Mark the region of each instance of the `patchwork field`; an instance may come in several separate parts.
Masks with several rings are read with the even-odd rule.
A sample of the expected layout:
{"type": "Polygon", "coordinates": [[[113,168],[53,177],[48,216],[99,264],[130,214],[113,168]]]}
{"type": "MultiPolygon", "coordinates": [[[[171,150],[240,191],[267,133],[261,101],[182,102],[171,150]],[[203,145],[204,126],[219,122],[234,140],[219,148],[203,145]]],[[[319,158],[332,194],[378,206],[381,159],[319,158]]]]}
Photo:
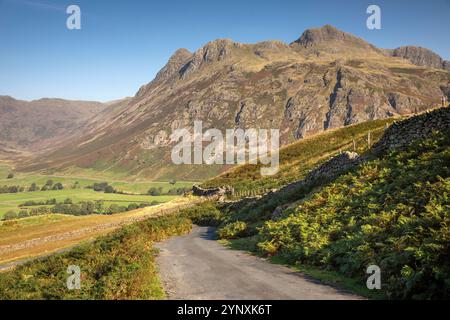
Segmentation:
{"type": "Polygon", "coordinates": [[[13,172],[10,167],[5,164],[0,164],[0,186],[16,186],[23,187],[26,191],[15,193],[0,193],[0,220],[5,213],[11,210],[16,212],[21,209],[29,209],[32,207],[25,207],[19,208],[20,205],[28,201],[43,202],[54,198],[57,202],[62,202],[67,199],[71,199],[73,203],[78,203],[88,201],[103,201],[105,206],[109,206],[113,204],[123,206],[127,206],[132,203],[163,203],[174,199],[178,197],[177,195],[166,195],[170,190],[177,189],[191,188],[194,182],[186,181],[179,181],[170,183],[167,181],[130,181],[108,180],[95,179],[76,176],[72,177],[48,175],[50,176],[23,174],[14,172],[14,177],[9,179],[7,177],[9,173],[13,172]],[[37,185],[39,190],[48,180],[52,180],[53,184],[61,183],[64,187],[64,190],[31,191],[27,191],[33,183],[37,185]],[[116,191],[125,193],[127,194],[98,192],[86,187],[103,182],[108,182],[116,191]],[[149,189],[153,188],[158,189],[161,195],[147,195],[149,189]]]}
{"type": "Polygon", "coordinates": [[[77,176],[66,176],[44,175],[33,175],[15,174],[14,179],[5,179],[11,170],[7,167],[0,164],[0,186],[5,185],[18,185],[27,187],[34,183],[41,185],[45,184],[47,180],[51,179],[56,183],[60,182],[64,185],[72,186],[78,181],[79,186],[83,188],[98,182],[107,182],[119,191],[130,193],[144,194],[152,187],[158,188],[162,187],[164,193],[173,188],[191,187],[196,181],[178,181],[174,184],[171,184],[167,181],[131,181],[108,179],[96,179],[77,176]]]}
{"type": "MultiPolygon", "coordinates": [[[[97,192],[90,189],[67,189],[69,190],[27,192],[15,193],[0,194],[0,218],[7,212],[10,210],[20,211],[19,205],[27,201],[45,201],[49,199],[56,199],[57,202],[62,202],[68,198],[72,199],[73,203],[78,203],[84,201],[95,201],[102,200],[106,205],[117,204],[125,207],[131,203],[150,203],[155,201],[161,203],[169,201],[178,197],[179,196],[163,195],[159,196],[141,195],[128,195],[109,193],[97,192]]],[[[29,207],[21,207],[24,208],[31,208],[29,207]]]]}

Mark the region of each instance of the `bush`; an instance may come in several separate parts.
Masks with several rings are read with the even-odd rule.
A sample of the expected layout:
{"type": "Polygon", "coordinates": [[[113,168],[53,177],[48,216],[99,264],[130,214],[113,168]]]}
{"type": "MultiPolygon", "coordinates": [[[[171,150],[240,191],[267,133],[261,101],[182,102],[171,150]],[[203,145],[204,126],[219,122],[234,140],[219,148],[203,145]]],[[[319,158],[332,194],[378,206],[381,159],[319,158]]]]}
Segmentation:
{"type": "Polygon", "coordinates": [[[183,195],[185,193],[190,191],[192,189],[188,188],[174,188],[170,189],[167,193],[167,194],[172,195],[183,195]]]}
{"type": "Polygon", "coordinates": [[[151,187],[148,191],[147,193],[152,196],[158,196],[162,194],[162,192],[163,188],[161,187],[157,188],[155,187],[151,187]]]}
{"type": "Polygon", "coordinates": [[[186,234],[191,230],[191,220],[175,215],[153,218],[116,230],[105,236],[97,238],[94,242],[81,245],[68,252],[57,254],[21,265],[10,271],[3,272],[0,278],[0,300],[45,299],[81,299],[86,300],[115,299],[160,299],[164,297],[164,292],[160,285],[155,260],[157,251],[152,248],[152,242],[163,240],[171,236],[186,234]],[[81,290],[67,290],[66,283],[68,274],[67,269],[69,265],[78,265],[82,271],[82,283],[81,290]]]}
{"type": "Polygon", "coordinates": [[[52,190],[63,190],[64,188],[62,184],[63,183],[57,182],[59,183],[54,184],[52,190]]]}
{"type": "Polygon", "coordinates": [[[237,221],[230,223],[218,229],[217,233],[221,239],[235,239],[241,237],[243,237],[247,235],[247,224],[244,222],[240,221],[237,221]]]}
{"type": "Polygon", "coordinates": [[[130,203],[127,208],[127,211],[131,211],[139,208],[139,204],[134,203],[130,203]]]}
{"type": "Polygon", "coordinates": [[[107,193],[115,193],[116,191],[112,186],[108,185],[107,187],[106,185],[104,192],[107,193]]]}
{"type": "Polygon", "coordinates": [[[32,192],[40,190],[39,189],[39,187],[35,184],[37,183],[32,183],[29,188],[28,191],[32,192]]]}
{"type": "Polygon", "coordinates": [[[203,226],[217,226],[221,223],[222,215],[220,211],[213,202],[205,202],[186,209],[181,210],[181,214],[186,217],[192,220],[195,224],[203,226]]]}
{"type": "Polygon", "coordinates": [[[122,212],[126,211],[126,208],[118,205],[116,204],[111,204],[107,212],[110,214],[113,214],[122,212]]]}
{"type": "Polygon", "coordinates": [[[0,193],[18,193],[21,189],[21,187],[19,186],[9,186],[5,185],[0,187],[0,193]]]}
{"type": "Polygon", "coordinates": [[[7,179],[11,179],[14,178],[14,174],[13,173],[9,173],[7,176],[7,179]]]}
{"type": "Polygon", "coordinates": [[[22,218],[29,217],[30,215],[28,211],[26,210],[20,210],[18,214],[18,218],[22,218]]]}
{"type": "Polygon", "coordinates": [[[30,211],[30,215],[33,216],[41,215],[50,213],[51,211],[51,209],[47,207],[40,207],[36,208],[32,208],[30,211]]]}
{"type": "Polygon", "coordinates": [[[16,219],[18,217],[16,212],[11,210],[7,212],[6,212],[3,218],[5,220],[9,220],[16,219]]]}

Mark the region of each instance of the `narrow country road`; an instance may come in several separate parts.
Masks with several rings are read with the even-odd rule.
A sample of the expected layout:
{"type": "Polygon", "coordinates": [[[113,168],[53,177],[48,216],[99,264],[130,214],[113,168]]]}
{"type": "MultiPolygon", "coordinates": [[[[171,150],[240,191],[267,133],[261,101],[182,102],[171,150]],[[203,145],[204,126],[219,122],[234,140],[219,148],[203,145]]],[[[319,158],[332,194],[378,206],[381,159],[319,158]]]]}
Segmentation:
{"type": "Polygon", "coordinates": [[[243,252],[229,249],[213,240],[214,229],[206,227],[194,227],[190,235],[172,238],[156,245],[160,250],[158,261],[161,278],[169,299],[274,299],[361,299],[359,297],[320,283],[296,271],[284,266],[272,264],[262,259],[243,252]]]}

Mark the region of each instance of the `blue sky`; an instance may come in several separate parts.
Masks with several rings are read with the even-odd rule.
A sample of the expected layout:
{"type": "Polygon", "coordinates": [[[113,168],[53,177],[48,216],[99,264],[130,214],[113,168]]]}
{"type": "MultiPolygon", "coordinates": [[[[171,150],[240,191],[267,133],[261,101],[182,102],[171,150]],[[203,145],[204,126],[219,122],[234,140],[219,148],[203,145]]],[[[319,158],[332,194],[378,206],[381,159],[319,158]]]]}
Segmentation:
{"type": "Polygon", "coordinates": [[[134,95],[140,86],[151,81],[156,73],[177,48],[183,47],[193,51],[209,41],[218,38],[230,38],[238,42],[251,43],[263,40],[274,39],[290,42],[298,38],[305,29],[330,24],[361,37],[379,47],[392,48],[408,44],[420,45],[431,49],[450,61],[450,0],[415,1],[397,0],[384,1],[268,0],[232,0],[222,1],[184,0],[145,1],[131,0],[86,0],[82,1],[46,0],[0,0],[0,94],[28,100],[44,97],[106,101],[134,95]],[[367,30],[366,25],[366,8],[371,4],[380,5],[382,12],[382,30],[367,30]],[[66,25],[66,8],[72,4],[80,5],[82,30],[67,30],[66,25]]]}

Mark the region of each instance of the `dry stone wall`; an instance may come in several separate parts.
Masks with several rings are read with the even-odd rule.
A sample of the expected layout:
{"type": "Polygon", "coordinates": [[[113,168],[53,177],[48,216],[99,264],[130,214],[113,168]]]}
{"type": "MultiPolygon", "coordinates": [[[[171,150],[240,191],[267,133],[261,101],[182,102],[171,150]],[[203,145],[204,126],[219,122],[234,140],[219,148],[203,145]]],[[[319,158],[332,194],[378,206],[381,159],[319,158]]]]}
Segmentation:
{"type": "Polygon", "coordinates": [[[414,141],[414,140],[427,138],[435,131],[442,131],[450,129],[450,107],[445,107],[414,116],[394,123],[387,129],[381,139],[372,147],[372,151],[376,154],[379,154],[391,149],[397,149],[405,147],[414,141]]]}

